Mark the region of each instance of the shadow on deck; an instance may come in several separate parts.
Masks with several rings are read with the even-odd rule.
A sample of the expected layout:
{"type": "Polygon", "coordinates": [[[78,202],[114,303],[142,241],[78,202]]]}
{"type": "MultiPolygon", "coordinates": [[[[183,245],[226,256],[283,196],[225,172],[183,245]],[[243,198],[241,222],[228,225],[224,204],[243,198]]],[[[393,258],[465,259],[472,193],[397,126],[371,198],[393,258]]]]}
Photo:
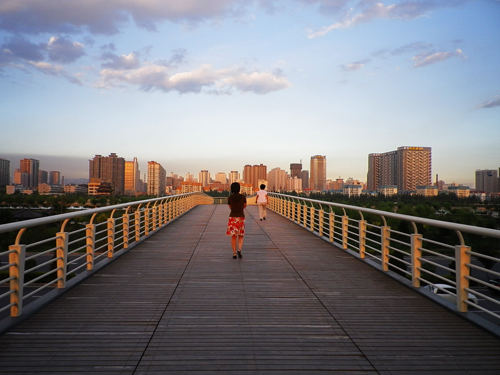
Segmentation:
{"type": "Polygon", "coordinates": [[[198,206],[5,334],[0,339],[0,367],[2,374],[161,374],[170,373],[193,374],[307,374],[330,372],[356,374],[500,374],[500,340],[457,316],[412,290],[274,213],[270,213],[267,221],[258,221],[257,206],[248,206],[243,259],[233,259],[229,239],[225,234],[228,210],[226,205],[198,206]]]}

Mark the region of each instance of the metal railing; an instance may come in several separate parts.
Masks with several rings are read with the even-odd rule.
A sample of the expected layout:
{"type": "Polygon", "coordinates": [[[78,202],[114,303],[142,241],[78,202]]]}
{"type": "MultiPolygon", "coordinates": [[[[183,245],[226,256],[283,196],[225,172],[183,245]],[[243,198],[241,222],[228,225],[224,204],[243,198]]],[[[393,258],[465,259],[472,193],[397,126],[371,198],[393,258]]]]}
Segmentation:
{"type": "Polygon", "coordinates": [[[90,275],[99,263],[109,263],[115,256],[125,252],[178,217],[200,204],[213,204],[213,198],[197,192],[179,195],[164,197],[122,204],[0,225],[0,236],[12,238],[12,243],[7,250],[0,248],[0,314],[10,310],[10,317],[18,317],[22,314],[24,305],[30,298],[44,293],[51,289],[64,289],[90,275]]]}
{"type": "Polygon", "coordinates": [[[471,226],[371,209],[274,193],[269,193],[270,201],[269,208],[322,238],[344,249],[355,253],[360,258],[368,261],[386,272],[393,271],[406,278],[413,287],[418,288],[427,285],[435,285],[433,289],[456,302],[456,309],[460,312],[467,312],[469,306],[487,314],[494,319],[500,319],[498,312],[500,308],[500,288],[492,282],[495,278],[499,280],[500,272],[493,270],[500,267],[500,230],[471,226]],[[439,284],[447,284],[455,288],[456,292],[443,287],[439,284]],[[479,304],[469,293],[479,297],[484,303],[479,304]],[[466,243],[481,244],[477,250],[466,243]],[[473,277],[472,270],[479,275],[473,277]]]}

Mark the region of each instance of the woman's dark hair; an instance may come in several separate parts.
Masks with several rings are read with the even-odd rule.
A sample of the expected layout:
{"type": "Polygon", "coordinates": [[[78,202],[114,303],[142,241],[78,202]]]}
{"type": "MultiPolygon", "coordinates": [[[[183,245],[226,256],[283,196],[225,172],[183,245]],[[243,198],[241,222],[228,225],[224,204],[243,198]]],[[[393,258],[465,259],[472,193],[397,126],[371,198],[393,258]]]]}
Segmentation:
{"type": "Polygon", "coordinates": [[[230,187],[231,193],[239,193],[240,191],[240,184],[237,182],[233,182],[230,187]]]}
{"type": "Polygon", "coordinates": [[[263,184],[261,184],[260,187],[261,190],[264,190],[266,186],[263,184]]]}

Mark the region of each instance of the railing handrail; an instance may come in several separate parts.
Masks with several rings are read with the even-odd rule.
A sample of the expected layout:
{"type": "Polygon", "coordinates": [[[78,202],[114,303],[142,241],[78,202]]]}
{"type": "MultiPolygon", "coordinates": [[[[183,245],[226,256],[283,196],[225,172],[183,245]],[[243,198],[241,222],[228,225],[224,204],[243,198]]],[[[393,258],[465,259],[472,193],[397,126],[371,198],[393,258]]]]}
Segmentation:
{"type": "Polygon", "coordinates": [[[377,215],[420,224],[429,225],[452,230],[456,231],[469,233],[478,235],[482,235],[496,238],[500,238],[500,230],[448,222],[438,220],[419,217],[408,215],[399,214],[387,211],[378,210],[362,207],[326,201],[316,200],[307,198],[276,193],[269,193],[271,197],[274,195],[292,199],[301,200],[313,203],[332,206],[377,215]]]}
{"type": "Polygon", "coordinates": [[[195,192],[191,193],[166,196],[137,201],[134,201],[120,204],[89,209],[76,212],[53,215],[48,217],[31,219],[0,225],[0,234],[8,232],[52,223],[79,217],[92,215],[96,213],[107,212],[118,209],[134,206],[157,201],[165,200],[177,197],[196,194],[199,192],[195,192]]]}

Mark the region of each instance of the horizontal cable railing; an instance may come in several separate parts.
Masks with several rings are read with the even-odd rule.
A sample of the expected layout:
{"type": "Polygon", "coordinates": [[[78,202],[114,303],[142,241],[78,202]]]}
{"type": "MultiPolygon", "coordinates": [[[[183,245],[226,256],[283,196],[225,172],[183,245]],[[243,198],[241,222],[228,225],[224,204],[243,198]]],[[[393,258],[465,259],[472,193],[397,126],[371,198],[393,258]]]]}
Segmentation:
{"type": "Polygon", "coordinates": [[[457,312],[467,312],[470,306],[487,314],[500,324],[500,273],[493,269],[500,263],[500,230],[466,225],[399,214],[367,208],[274,193],[269,193],[270,209],[298,224],[309,231],[347,251],[354,252],[359,258],[367,260],[385,272],[392,271],[404,277],[415,288],[425,287],[431,291],[456,304],[457,312]],[[446,231],[444,236],[435,233],[442,230],[446,231]],[[484,303],[478,304],[478,296],[484,303]]]}
{"type": "Polygon", "coordinates": [[[201,193],[190,193],[180,195],[157,198],[92,209],[0,225],[0,235],[3,243],[10,241],[8,249],[0,248],[0,314],[18,318],[35,295],[40,296],[49,290],[66,288],[95,270],[96,265],[111,261],[118,254],[130,248],[196,206],[202,204],[213,204],[213,198],[201,193]]]}

